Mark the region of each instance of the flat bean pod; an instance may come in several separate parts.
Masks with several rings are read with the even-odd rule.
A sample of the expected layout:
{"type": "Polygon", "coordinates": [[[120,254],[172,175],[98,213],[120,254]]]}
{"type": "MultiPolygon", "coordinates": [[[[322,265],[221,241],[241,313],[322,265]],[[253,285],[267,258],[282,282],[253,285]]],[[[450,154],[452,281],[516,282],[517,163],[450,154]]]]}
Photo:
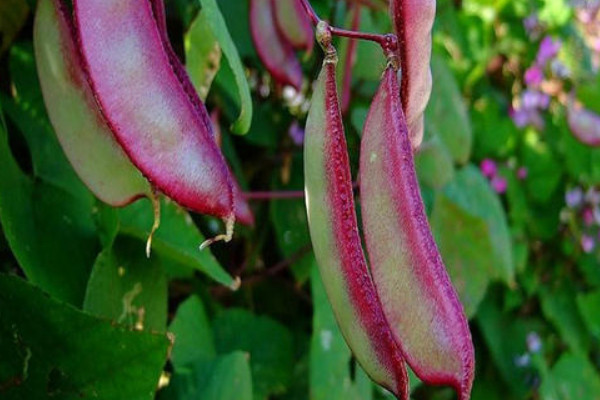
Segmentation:
{"type": "Polygon", "coordinates": [[[124,206],[141,197],[149,196],[151,192],[149,183],[131,162],[116,140],[101,114],[87,79],[75,38],[72,18],[61,0],[40,0],[37,7],[34,25],[34,45],[37,68],[45,104],[49,117],[62,148],[78,176],[95,195],[104,202],[113,206],[124,206]]]}
{"type": "Polygon", "coordinates": [[[337,59],[334,49],[330,46],[316,83],[306,126],[304,157],[306,204],[311,238],[322,279],[340,329],[346,341],[362,367],[373,380],[391,391],[400,399],[408,399],[408,381],[404,362],[397,345],[394,341],[384,316],[368,270],[358,230],[349,163],[337,92],[335,74],[337,59]]]}
{"type": "Polygon", "coordinates": [[[469,399],[474,373],[474,352],[466,317],[446,271],[429,227],[415,171],[412,148],[402,110],[397,72],[390,65],[385,73],[366,120],[362,138],[360,160],[360,186],[363,226],[372,275],[385,317],[409,365],[424,382],[432,384],[447,384],[453,386],[463,400],[469,399]]]}

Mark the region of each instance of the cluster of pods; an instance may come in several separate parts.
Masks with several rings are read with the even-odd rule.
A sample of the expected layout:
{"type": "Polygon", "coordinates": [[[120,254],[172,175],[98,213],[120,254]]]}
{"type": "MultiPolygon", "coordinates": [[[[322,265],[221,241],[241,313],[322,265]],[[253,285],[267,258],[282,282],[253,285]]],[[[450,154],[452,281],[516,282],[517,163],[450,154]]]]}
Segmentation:
{"type": "Polygon", "coordinates": [[[422,140],[424,108],[430,95],[431,79],[429,64],[432,25],[435,12],[435,1],[391,0],[390,10],[397,27],[397,38],[388,35],[389,44],[386,49],[388,64],[374,98],[364,126],[360,151],[359,184],[363,231],[369,263],[364,253],[358,227],[349,161],[336,84],[337,50],[331,45],[331,28],[322,21],[317,27],[317,37],[326,54],[314,91],[306,127],[304,156],[306,204],[312,243],[324,285],[343,336],[364,370],[375,381],[395,394],[398,399],[409,399],[409,389],[405,362],[409,365],[421,380],[430,384],[452,386],[462,400],[469,399],[474,375],[474,350],[465,314],[443,264],[428,223],[415,172],[413,153],[422,140]]]}
{"type": "MultiPolygon", "coordinates": [[[[364,126],[360,160],[360,188],[363,230],[370,263],[363,252],[355,209],[352,182],[336,84],[336,55],[328,25],[321,22],[317,28],[317,37],[326,54],[315,88],[306,127],[305,148],[306,203],[313,246],[324,283],[342,333],[364,370],[377,382],[402,399],[408,399],[407,362],[425,383],[453,385],[462,400],[469,398],[473,378],[474,354],[466,318],[443,264],[429,228],[414,169],[413,153],[423,138],[423,112],[432,86],[429,64],[432,25],[435,13],[435,0],[390,0],[390,10],[398,36],[389,35],[388,64],[364,126]]],[[[34,42],[39,76],[49,116],[63,149],[79,176],[99,199],[114,206],[122,206],[142,197],[155,198],[155,191],[163,192],[181,205],[196,212],[220,217],[228,224],[224,240],[230,240],[235,219],[250,225],[254,219],[219,149],[212,122],[168,40],[163,0],[124,1],[120,0],[74,0],[72,9],[61,0],[39,0],[34,29],[34,42]]],[[[277,81],[300,88],[303,76],[294,49],[312,50],[312,28],[301,1],[250,0],[251,34],[273,42],[267,54],[258,46],[260,56],[277,81]]]]}
{"type": "Polygon", "coordinates": [[[222,218],[227,223],[227,233],[221,238],[229,240],[232,234],[234,220],[252,225],[253,216],[219,149],[211,120],[168,40],[163,0],[126,1],[116,0],[74,0],[72,10],[61,0],[40,0],[37,7],[34,29],[34,43],[38,73],[48,114],[64,151],[80,178],[99,199],[113,206],[124,206],[144,196],[156,200],[155,191],[162,192],[181,205],[193,211],[222,218]]]}
{"type": "Polygon", "coordinates": [[[303,75],[300,63],[294,50],[312,51],[314,41],[311,21],[304,10],[301,0],[249,0],[249,24],[252,37],[259,57],[271,74],[276,82],[294,87],[298,91],[302,88],[303,75]]]}

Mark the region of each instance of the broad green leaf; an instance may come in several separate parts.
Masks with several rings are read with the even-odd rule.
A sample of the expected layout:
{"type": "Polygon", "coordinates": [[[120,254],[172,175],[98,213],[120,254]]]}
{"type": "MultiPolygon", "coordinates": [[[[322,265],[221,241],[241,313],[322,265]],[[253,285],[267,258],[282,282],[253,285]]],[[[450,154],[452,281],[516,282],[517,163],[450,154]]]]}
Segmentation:
{"type": "Polygon", "coordinates": [[[455,172],[453,161],[448,151],[436,133],[426,142],[421,145],[415,157],[415,166],[417,173],[420,182],[425,184],[435,189],[441,189],[449,182],[453,180],[455,172]]]}
{"type": "Polygon", "coordinates": [[[3,0],[0,3],[0,56],[8,48],[27,20],[29,12],[29,8],[25,0],[3,0]]]}
{"type": "Polygon", "coordinates": [[[161,259],[154,254],[149,260],[146,256],[144,243],[131,237],[119,237],[112,246],[104,249],[99,255],[94,265],[87,288],[84,304],[84,310],[92,314],[110,319],[116,322],[139,329],[147,329],[153,331],[162,332],[166,331],[167,315],[167,282],[163,272],[161,259]]]}
{"type": "Polygon", "coordinates": [[[426,125],[430,124],[447,148],[455,162],[463,165],[470,159],[473,137],[471,124],[465,103],[455,78],[443,58],[437,55],[433,55],[432,60],[433,87],[429,104],[426,110],[426,125]]]}
{"type": "Polygon", "coordinates": [[[91,215],[91,197],[82,199],[52,184],[45,182],[42,178],[33,180],[22,172],[14,159],[8,144],[7,132],[0,126],[0,206],[0,220],[6,237],[13,253],[28,278],[55,297],[76,305],[82,304],[88,277],[99,248],[94,222],[91,215]]]}
{"type": "MultiPolygon", "coordinates": [[[[353,69],[353,79],[360,80],[374,81],[379,82],[386,65],[386,60],[380,46],[372,42],[364,41],[360,41],[357,45],[356,56],[357,61],[353,69]],[[366,63],[364,60],[368,60],[366,63]]],[[[391,32],[392,30],[390,19],[385,14],[381,15],[381,13],[377,14],[371,12],[364,6],[361,15],[360,30],[364,32],[391,32]]]]}
{"type": "MultiPolygon", "coordinates": [[[[306,210],[304,199],[293,199],[275,200],[271,202],[270,209],[270,218],[273,225],[278,246],[284,258],[293,257],[304,250],[309,250],[311,244],[308,229],[306,210]]],[[[298,283],[303,283],[308,280],[314,259],[314,255],[310,251],[306,251],[308,253],[293,263],[292,270],[298,283]]],[[[293,162],[291,167],[292,171],[288,185],[274,184],[274,190],[302,190],[303,179],[302,170],[299,166],[299,163],[293,162]]]]}
{"type": "Polygon", "coordinates": [[[6,113],[19,129],[27,142],[32,158],[33,169],[34,175],[76,196],[84,198],[91,202],[93,197],[89,191],[77,176],[67,159],[59,143],[47,116],[38,79],[33,50],[31,43],[21,43],[11,48],[9,65],[15,94],[13,101],[0,94],[0,98],[6,113]]]}
{"type": "MultiPolygon", "coordinates": [[[[208,248],[200,252],[199,245],[205,240],[187,211],[168,200],[162,200],[161,205],[160,226],[153,236],[152,245],[152,250],[161,256],[192,269],[200,271],[219,283],[234,288],[237,282],[221,267],[208,248]]],[[[146,241],[153,225],[154,215],[150,202],[146,200],[141,200],[119,210],[120,233],[146,241]]]]}
{"type": "Polygon", "coordinates": [[[532,332],[539,332],[541,325],[535,318],[522,319],[512,314],[502,312],[500,303],[494,293],[489,293],[478,309],[477,322],[482,334],[493,362],[502,376],[504,383],[514,394],[516,398],[526,398],[529,391],[530,370],[516,366],[516,359],[527,352],[526,339],[528,334],[532,332]]]}
{"type": "Polygon", "coordinates": [[[356,365],[356,379],[352,380],[350,365],[352,355],[338,327],[325,292],[315,261],[311,274],[311,290],[314,307],[313,320],[313,330],[310,349],[310,400],[367,400],[372,398],[373,385],[360,366],[356,365]]]}
{"type": "Polygon", "coordinates": [[[553,289],[543,288],[540,293],[541,306],[543,313],[548,320],[553,323],[560,335],[562,340],[570,347],[573,352],[578,352],[585,355],[590,346],[590,339],[583,320],[578,311],[575,288],[569,281],[564,281],[553,289]]]}
{"type": "Polygon", "coordinates": [[[581,314],[589,332],[598,339],[600,339],[600,291],[597,291],[586,294],[577,294],[577,303],[579,311],[581,314]]]}
{"type": "MultiPolygon", "coordinates": [[[[492,190],[489,184],[476,167],[469,165],[457,173],[454,180],[445,187],[444,192],[445,196],[459,206],[467,213],[475,217],[479,217],[486,221],[492,252],[486,264],[491,267],[491,277],[499,279],[512,286],[514,280],[514,263],[510,237],[505,212],[497,195],[492,190]]],[[[461,243],[461,249],[468,248],[468,243],[461,243]]]]}
{"type": "Polygon", "coordinates": [[[522,134],[509,117],[508,112],[508,104],[502,104],[502,98],[497,99],[491,87],[485,89],[492,96],[483,96],[475,101],[473,105],[470,109],[470,114],[473,122],[474,142],[474,148],[473,153],[481,157],[504,158],[514,154],[515,149],[522,134]]]}
{"type": "Polygon", "coordinates": [[[205,15],[205,20],[209,25],[212,32],[219,44],[230,68],[233,73],[234,79],[237,86],[237,96],[232,97],[239,103],[240,110],[238,118],[234,123],[231,128],[234,133],[244,134],[249,131],[252,118],[252,101],[249,87],[241,60],[232,38],[229,32],[228,27],[216,1],[217,0],[199,0],[202,6],[201,13],[205,15]]]}
{"type": "Polygon", "coordinates": [[[251,372],[248,360],[248,354],[238,351],[209,360],[201,360],[192,364],[183,372],[176,373],[172,378],[168,387],[159,393],[158,400],[251,400],[253,389],[251,372]]]}
{"type": "Polygon", "coordinates": [[[541,400],[566,400],[597,399],[600,392],[600,377],[596,369],[584,355],[580,355],[569,353],[565,353],[553,367],[549,375],[544,379],[540,388],[540,396],[541,400]]]}
{"type": "Polygon", "coordinates": [[[200,298],[196,296],[192,296],[180,305],[173,321],[169,327],[169,331],[175,335],[175,343],[173,348],[171,357],[173,365],[177,371],[199,360],[210,360],[216,357],[216,351],[212,331],[204,307],[200,298]]]}
{"type": "Polygon", "coordinates": [[[529,197],[541,205],[547,204],[559,187],[563,173],[560,161],[549,145],[543,141],[534,132],[527,132],[526,139],[523,148],[523,163],[528,171],[528,176],[525,182],[529,197]]]}
{"type": "Polygon", "coordinates": [[[167,356],[169,342],[166,336],[130,330],[125,327],[86,314],[66,304],[51,298],[43,292],[21,279],[0,274],[0,353],[3,359],[0,365],[0,398],[8,400],[58,398],[62,399],[95,398],[108,400],[133,399],[152,399],[167,356]]]}
{"type": "Polygon", "coordinates": [[[250,363],[254,385],[253,392],[253,400],[264,400],[270,396],[284,393],[290,383],[294,362],[294,358],[292,337],[287,328],[267,317],[254,315],[244,309],[231,309],[218,314],[213,323],[213,329],[217,350],[219,354],[229,353],[238,350],[250,353],[250,363]]]}
{"type": "Polygon", "coordinates": [[[221,65],[222,50],[213,34],[209,24],[206,20],[207,17],[205,12],[200,12],[190,27],[189,31],[185,34],[184,41],[186,60],[186,68],[195,87],[201,99],[205,101],[213,81],[221,65]]]}
{"type": "Polygon", "coordinates": [[[452,282],[458,293],[466,314],[469,318],[474,316],[480,303],[484,298],[488,285],[494,274],[490,260],[490,255],[493,251],[490,233],[486,221],[480,217],[471,214],[441,192],[436,197],[431,222],[433,232],[452,282]]]}

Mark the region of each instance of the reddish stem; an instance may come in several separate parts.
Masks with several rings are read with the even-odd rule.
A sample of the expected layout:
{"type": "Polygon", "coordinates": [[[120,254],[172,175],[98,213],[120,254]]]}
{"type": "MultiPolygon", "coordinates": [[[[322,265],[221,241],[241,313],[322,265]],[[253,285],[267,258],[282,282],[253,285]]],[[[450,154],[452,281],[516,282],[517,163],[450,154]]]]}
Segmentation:
{"type": "MultiPolygon", "coordinates": [[[[292,199],[299,199],[304,198],[305,192],[301,190],[297,191],[266,191],[244,192],[243,197],[247,200],[269,200],[292,199]]],[[[353,189],[356,190],[358,189],[358,182],[353,182],[353,189]]]]}
{"type": "Polygon", "coordinates": [[[265,200],[288,199],[298,199],[304,197],[304,191],[266,191],[262,192],[247,192],[243,193],[244,198],[248,200],[265,200]]]}
{"type": "MultiPolygon", "coordinates": [[[[370,41],[378,43],[383,48],[386,53],[390,51],[396,51],[397,45],[397,37],[393,34],[379,34],[348,30],[329,26],[328,29],[333,36],[345,37],[353,39],[358,39],[370,41]]],[[[314,10],[309,1],[310,0],[301,0],[302,5],[310,18],[315,27],[321,20],[314,10]]]]}

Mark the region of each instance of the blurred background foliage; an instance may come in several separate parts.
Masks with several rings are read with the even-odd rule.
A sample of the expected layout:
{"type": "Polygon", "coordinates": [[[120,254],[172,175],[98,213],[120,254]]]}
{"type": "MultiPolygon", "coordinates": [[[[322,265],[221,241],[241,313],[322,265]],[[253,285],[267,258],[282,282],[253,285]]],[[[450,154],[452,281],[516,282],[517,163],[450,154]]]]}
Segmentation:
{"type": "MultiPolygon", "coordinates": [[[[150,203],[143,199],[123,209],[113,209],[96,200],[73,172],[62,151],[47,117],[38,82],[32,48],[32,11],[36,0],[1,0],[0,13],[0,398],[12,399],[95,397],[105,399],[352,399],[384,399],[390,396],[374,386],[355,363],[335,324],[312,256],[302,198],[250,202],[257,221],[253,228],[237,227],[234,241],[199,253],[197,245],[220,230],[217,220],[185,212],[167,199],[162,203],[162,224],[154,240],[152,258],[146,260],[144,247],[153,216],[150,203]],[[238,291],[229,290],[238,276],[242,283],[238,291]]],[[[426,115],[426,138],[416,157],[419,180],[435,237],[470,320],[478,364],[472,399],[600,399],[600,151],[578,142],[567,122],[568,102],[576,97],[591,112],[600,112],[600,22],[597,1],[539,0],[438,0],[434,38],[433,93],[426,115]]],[[[249,33],[247,0],[166,0],[170,38],[210,110],[219,110],[224,153],[245,191],[302,191],[302,133],[311,90],[322,56],[318,47],[310,54],[298,53],[306,78],[301,92],[275,85],[258,58],[249,33]],[[231,133],[251,120],[246,136],[231,133]]],[[[356,173],[361,128],[386,61],[375,44],[359,43],[351,78],[351,100],[345,118],[352,169],[356,173]]],[[[349,8],[361,3],[361,30],[388,33],[391,26],[384,1],[311,0],[318,13],[338,26],[349,26],[349,8]]],[[[427,387],[412,379],[412,396],[416,399],[452,399],[451,389],[427,387]]],[[[347,56],[348,42],[336,42],[342,61],[347,56]]]]}

